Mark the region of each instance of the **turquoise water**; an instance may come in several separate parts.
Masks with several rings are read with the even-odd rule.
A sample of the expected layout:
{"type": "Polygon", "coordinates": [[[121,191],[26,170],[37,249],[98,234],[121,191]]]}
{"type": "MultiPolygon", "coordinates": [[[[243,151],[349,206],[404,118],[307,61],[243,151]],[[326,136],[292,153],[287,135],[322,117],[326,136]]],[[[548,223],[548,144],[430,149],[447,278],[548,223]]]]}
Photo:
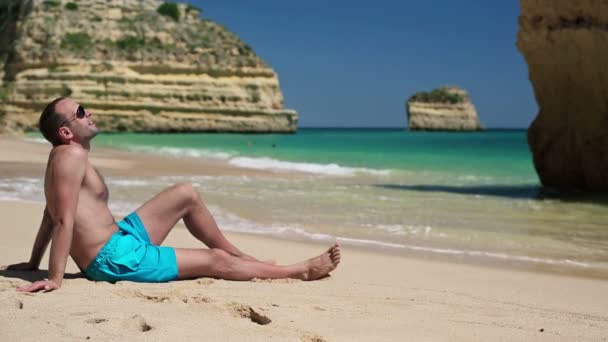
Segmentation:
{"type": "Polygon", "coordinates": [[[534,171],[526,140],[525,131],[496,131],[465,133],[410,132],[402,130],[340,129],[300,129],[297,134],[289,135],[203,134],[111,134],[98,136],[95,143],[103,146],[128,148],[139,147],[165,148],[170,147],[189,150],[202,156],[223,158],[241,156],[259,158],[270,158],[281,161],[313,163],[322,165],[335,164],[346,167],[380,170],[434,171],[466,176],[471,175],[483,176],[500,183],[537,184],[538,180],[534,171]]]}
{"type": "MultiPolygon", "coordinates": [[[[134,173],[127,176],[105,178],[111,193],[110,207],[115,213],[125,214],[138,207],[143,201],[176,182],[191,182],[203,196],[223,230],[272,235],[282,238],[321,241],[339,240],[343,243],[430,256],[443,256],[456,260],[482,260],[534,270],[538,269],[590,274],[608,277],[608,207],[605,202],[588,199],[561,198],[541,191],[527,144],[525,131],[492,131],[468,133],[412,132],[400,130],[348,129],[301,129],[295,135],[201,134],[100,134],[93,145],[167,155],[176,158],[210,159],[242,168],[242,172],[231,172],[225,175],[168,175],[144,178],[134,173]],[[246,169],[264,169],[270,173],[251,173],[246,169]]],[[[0,197],[41,200],[41,185],[38,179],[0,179],[0,197]]]]}

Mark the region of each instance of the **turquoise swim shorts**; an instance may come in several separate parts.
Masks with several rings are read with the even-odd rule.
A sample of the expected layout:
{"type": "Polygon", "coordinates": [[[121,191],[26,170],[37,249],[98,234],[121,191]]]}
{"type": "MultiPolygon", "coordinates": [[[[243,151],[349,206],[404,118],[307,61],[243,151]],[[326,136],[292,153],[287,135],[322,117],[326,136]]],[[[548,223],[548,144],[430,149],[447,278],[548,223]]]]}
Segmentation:
{"type": "Polygon", "coordinates": [[[119,230],[111,236],[107,243],[102,248],[96,258],[87,268],[84,273],[90,280],[114,282],[124,280],[138,282],[165,282],[177,279],[178,269],[175,251],[173,247],[162,247],[153,245],[141,220],[137,213],[133,212],[118,223],[119,230]]]}

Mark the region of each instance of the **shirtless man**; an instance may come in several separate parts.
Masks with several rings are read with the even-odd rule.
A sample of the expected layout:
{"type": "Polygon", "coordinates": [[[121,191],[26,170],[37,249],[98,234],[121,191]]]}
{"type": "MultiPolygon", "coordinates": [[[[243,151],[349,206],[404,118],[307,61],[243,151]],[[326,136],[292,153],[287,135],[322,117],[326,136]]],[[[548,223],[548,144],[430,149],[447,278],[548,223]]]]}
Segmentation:
{"type": "Polygon", "coordinates": [[[146,282],[160,282],[201,277],[212,277],[230,280],[249,280],[255,278],[295,278],[305,280],[315,280],[323,277],[336,268],[340,260],[340,247],[336,244],[320,255],[305,261],[287,266],[280,266],[259,261],[241,251],[225,238],[199,195],[190,184],[179,184],[166,189],[119,222],[115,222],[107,204],[109,193],[102,177],[89,161],[90,142],[98,134],[98,129],[92,119],[93,114],[74,101],[61,97],[49,103],[41,115],[39,125],[41,133],[53,145],[47,165],[44,189],[47,203],[29,261],[3,268],[15,270],[37,270],[43,255],[50,241],[51,245],[48,279],[40,280],[17,290],[26,292],[51,291],[61,287],[68,256],[70,255],[86,277],[93,280],[113,282],[123,280],[146,282]],[[190,233],[210,248],[185,249],[160,246],[170,231],[181,218],[184,222],[190,233]]]}

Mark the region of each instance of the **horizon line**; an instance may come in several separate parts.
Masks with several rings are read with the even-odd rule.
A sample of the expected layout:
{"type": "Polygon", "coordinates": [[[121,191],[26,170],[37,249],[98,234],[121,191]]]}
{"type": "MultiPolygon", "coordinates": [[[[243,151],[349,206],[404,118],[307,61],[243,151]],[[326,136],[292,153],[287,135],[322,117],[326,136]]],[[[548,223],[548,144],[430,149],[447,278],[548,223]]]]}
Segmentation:
{"type": "MultiPolygon", "coordinates": [[[[396,129],[409,130],[408,127],[396,126],[299,126],[296,128],[309,129],[396,129]]],[[[527,130],[529,127],[488,127],[484,130],[527,130]]],[[[455,132],[465,132],[465,130],[461,131],[452,131],[455,132]]],[[[418,130],[421,131],[426,131],[424,130],[418,130]]]]}

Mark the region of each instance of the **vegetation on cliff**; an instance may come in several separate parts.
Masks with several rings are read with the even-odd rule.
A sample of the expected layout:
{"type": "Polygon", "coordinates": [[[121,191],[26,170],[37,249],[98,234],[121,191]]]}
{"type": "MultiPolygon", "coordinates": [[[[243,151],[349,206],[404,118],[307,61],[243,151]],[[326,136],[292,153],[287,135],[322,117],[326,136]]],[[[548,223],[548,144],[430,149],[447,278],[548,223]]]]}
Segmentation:
{"type": "Polygon", "coordinates": [[[417,102],[432,103],[447,103],[452,104],[461,103],[467,100],[460,94],[448,91],[446,88],[440,88],[430,91],[432,92],[420,92],[416,93],[409,98],[407,102],[413,101],[417,102]]]}
{"type": "Polygon", "coordinates": [[[78,10],[79,7],[78,4],[77,4],[73,2],[69,2],[65,4],[65,8],[68,10],[72,10],[73,11],[78,10]]]}
{"type": "MultiPolygon", "coordinates": [[[[21,26],[22,34],[33,36],[27,50],[17,52],[19,60],[40,59],[40,51],[45,51],[42,63],[51,63],[58,59],[82,58],[102,60],[126,60],[150,65],[163,64],[168,60],[190,65],[197,69],[231,70],[267,68],[266,64],[254,53],[253,49],[225,27],[209,20],[199,18],[201,10],[193,5],[157,1],[155,5],[150,5],[150,1],[143,3],[136,1],[108,1],[108,5],[103,5],[97,1],[62,2],[58,1],[44,1],[38,4],[32,1],[10,0],[0,0],[0,36],[15,36],[6,28],[19,21],[21,26]],[[30,20],[25,17],[35,16],[37,20],[30,20]],[[101,6],[108,6],[105,11],[99,10],[101,6]]],[[[0,66],[6,63],[6,55],[0,57],[0,66]]],[[[7,49],[12,45],[5,42],[3,50],[7,49]]]]}
{"type": "Polygon", "coordinates": [[[419,92],[411,96],[406,103],[406,109],[408,116],[408,126],[410,130],[449,131],[476,131],[484,129],[477,116],[476,110],[469,98],[468,92],[461,88],[453,86],[446,86],[427,92],[419,92]]]}
{"type": "Polygon", "coordinates": [[[98,125],[106,131],[227,131],[250,132],[294,132],[297,126],[297,112],[285,108],[276,73],[257,56],[252,48],[225,27],[201,16],[201,9],[188,4],[155,0],[68,0],[59,1],[0,0],[0,108],[0,132],[20,132],[36,129],[37,118],[44,105],[57,96],[72,96],[96,113],[98,125]]]}
{"type": "Polygon", "coordinates": [[[4,28],[4,25],[8,22],[10,18],[16,17],[19,7],[21,0],[0,0],[0,28],[4,28]]]}
{"type": "Polygon", "coordinates": [[[174,3],[167,3],[165,2],[158,7],[157,12],[162,15],[165,16],[172,18],[173,20],[177,22],[179,21],[180,13],[178,6],[174,3]]]}

